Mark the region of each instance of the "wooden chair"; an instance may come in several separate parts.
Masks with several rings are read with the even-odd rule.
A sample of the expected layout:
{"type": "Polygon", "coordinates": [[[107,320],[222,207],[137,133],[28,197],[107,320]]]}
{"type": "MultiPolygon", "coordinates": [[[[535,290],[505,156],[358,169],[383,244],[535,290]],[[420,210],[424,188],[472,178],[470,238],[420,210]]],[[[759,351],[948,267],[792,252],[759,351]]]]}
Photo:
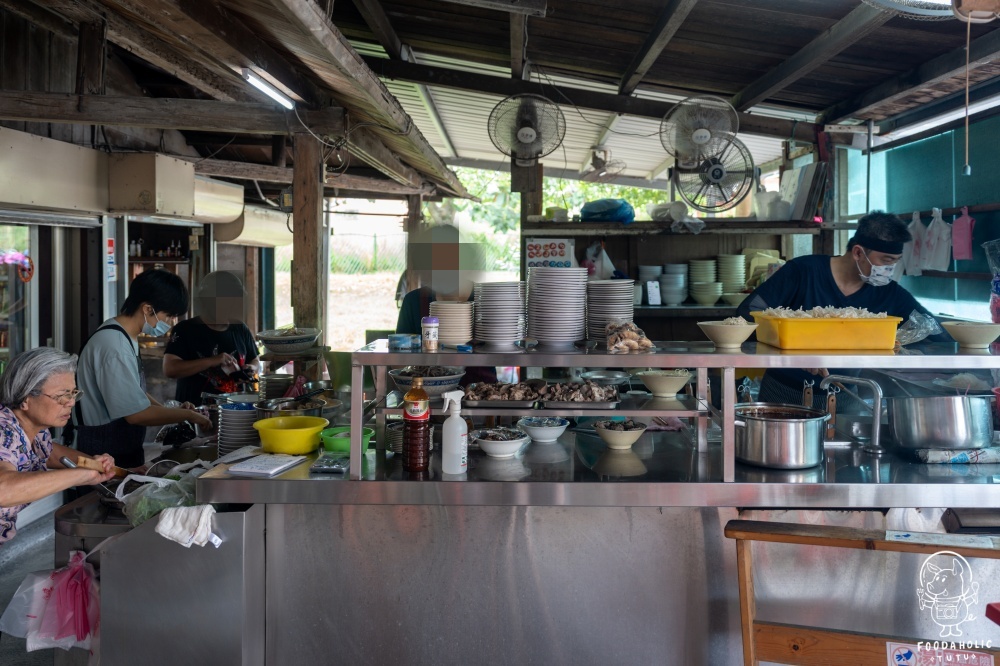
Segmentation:
{"type": "MultiPolygon", "coordinates": [[[[932,545],[912,542],[887,541],[885,531],[839,527],[738,520],[732,520],[725,526],[725,536],[736,540],[744,666],[757,666],[761,661],[792,665],[827,666],[883,666],[887,664],[887,642],[918,643],[916,638],[889,636],[760,621],[756,617],[757,608],[755,599],[751,547],[754,541],[909,553],[932,554],[945,549],[966,557],[1000,559],[1000,548],[988,548],[932,545]]],[[[977,648],[973,651],[1000,657],[1000,649],[977,648]]],[[[958,642],[962,639],[944,639],[958,642]]]]}

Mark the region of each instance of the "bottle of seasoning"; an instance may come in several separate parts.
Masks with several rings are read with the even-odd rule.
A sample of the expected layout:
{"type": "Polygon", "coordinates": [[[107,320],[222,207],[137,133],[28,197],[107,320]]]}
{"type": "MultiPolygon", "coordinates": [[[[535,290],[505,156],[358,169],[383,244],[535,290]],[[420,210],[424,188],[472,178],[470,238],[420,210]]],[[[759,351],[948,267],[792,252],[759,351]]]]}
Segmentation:
{"type": "Polygon", "coordinates": [[[430,449],[430,411],[429,398],[423,387],[423,377],[414,377],[410,390],[405,394],[403,411],[404,421],[403,448],[403,469],[410,472],[426,471],[429,467],[430,449]]]}
{"type": "Polygon", "coordinates": [[[422,352],[434,352],[438,351],[439,345],[438,346],[439,321],[437,317],[430,316],[421,318],[422,338],[422,352]]]}

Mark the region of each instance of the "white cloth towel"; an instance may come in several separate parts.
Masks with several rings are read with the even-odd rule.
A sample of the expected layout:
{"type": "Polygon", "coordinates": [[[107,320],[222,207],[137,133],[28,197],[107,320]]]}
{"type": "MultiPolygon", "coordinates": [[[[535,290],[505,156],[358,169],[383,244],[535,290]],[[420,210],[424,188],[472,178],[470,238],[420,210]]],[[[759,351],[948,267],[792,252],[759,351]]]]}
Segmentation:
{"type": "Polygon", "coordinates": [[[210,542],[217,548],[222,543],[221,539],[211,531],[212,517],[215,513],[213,505],[197,505],[199,506],[165,508],[160,514],[156,529],[157,533],[166,538],[187,547],[194,545],[203,546],[210,542]]]}

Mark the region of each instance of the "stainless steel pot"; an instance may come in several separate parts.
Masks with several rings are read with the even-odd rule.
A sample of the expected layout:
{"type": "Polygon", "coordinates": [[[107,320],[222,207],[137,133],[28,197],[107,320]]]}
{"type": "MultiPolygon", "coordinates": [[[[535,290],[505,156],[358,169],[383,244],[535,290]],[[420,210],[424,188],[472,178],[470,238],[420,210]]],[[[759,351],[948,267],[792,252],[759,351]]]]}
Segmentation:
{"type": "Polygon", "coordinates": [[[991,444],[993,435],[991,406],[992,396],[957,396],[907,397],[887,398],[890,433],[896,446],[907,449],[978,449],[987,447],[991,444]]]}
{"type": "Polygon", "coordinates": [[[322,416],[322,412],[327,403],[323,400],[315,399],[308,401],[303,404],[291,402],[287,399],[273,399],[254,403],[257,413],[257,418],[262,419],[283,416],[322,416]]]}
{"type": "Polygon", "coordinates": [[[824,443],[825,423],[831,416],[825,412],[797,405],[774,403],[744,403],[736,405],[735,454],[737,459],[748,464],[777,469],[803,469],[820,464],[824,459],[824,443]]]}

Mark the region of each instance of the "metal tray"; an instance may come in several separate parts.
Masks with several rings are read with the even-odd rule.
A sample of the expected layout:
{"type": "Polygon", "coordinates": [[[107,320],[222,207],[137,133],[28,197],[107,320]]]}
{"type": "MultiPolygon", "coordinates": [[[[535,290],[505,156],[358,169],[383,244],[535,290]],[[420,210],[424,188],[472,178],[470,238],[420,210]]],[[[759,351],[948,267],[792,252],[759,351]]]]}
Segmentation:
{"type": "Polygon", "coordinates": [[[483,400],[473,401],[463,400],[462,407],[477,408],[481,408],[494,407],[504,409],[517,409],[534,408],[538,400],[513,401],[509,400],[483,400]]]}
{"type": "Polygon", "coordinates": [[[587,401],[576,402],[572,401],[542,401],[542,407],[544,409],[604,409],[615,409],[620,405],[621,401],[617,400],[615,401],[603,401],[601,402],[587,401]]]}

